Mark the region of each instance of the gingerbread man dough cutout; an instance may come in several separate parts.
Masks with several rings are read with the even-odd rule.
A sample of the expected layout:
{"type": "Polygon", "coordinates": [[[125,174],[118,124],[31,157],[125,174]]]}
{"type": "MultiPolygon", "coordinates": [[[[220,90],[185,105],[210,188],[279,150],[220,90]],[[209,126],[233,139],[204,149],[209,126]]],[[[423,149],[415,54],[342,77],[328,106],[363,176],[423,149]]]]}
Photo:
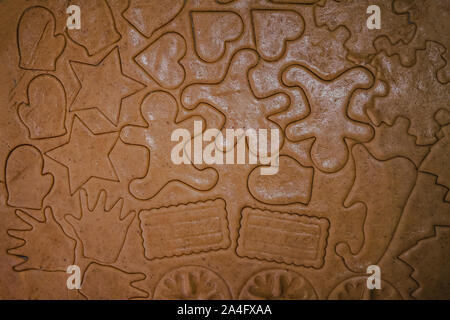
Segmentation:
{"type": "Polygon", "coordinates": [[[152,198],[162,189],[171,182],[178,181],[198,190],[205,191],[210,189],[215,186],[218,176],[216,171],[212,168],[198,169],[191,164],[174,164],[170,158],[171,150],[174,145],[171,141],[171,135],[173,131],[179,128],[184,128],[190,131],[193,138],[194,121],[202,121],[201,117],[192,117],[178,121],[177,116],[177,104],[175,98],[169,94],[161,91],[151,93],[144,98],[141,107],[142,116],[148,124],[146,127],[129,125],[123,128],[120,136],[122,141],[126,143],[144,146],[148,148],[150,152],[150,161],[149,168],[145,177],[132,180],[129,185],[129,190],[133,196],[139,199],[144,200],[152,198]]]}
{"type": "Polygon", "coordinates": [[[348,104],[353,93],[357,89],[368,89],[374,84],[374,77],[366,68],[356,67],[348,70],[331,80],[324,80],[303,66],[297,65],[292,65],[285,70],[282,75],[282,80],[286,86],[299,86],[304,90],[310,105],[310,114],[306,117],[293,123],[286,128],[286,136],[294,142],[316,137],[311,149],[311,158],[318,169],[325,172],[335,172],[343,168],[348,159],[349,152],[344,138],[349,138],[361,142],[368,142],[373,137],[373,130],[369,125],[358,122],[349,118],[347,111],[348,104]]]}

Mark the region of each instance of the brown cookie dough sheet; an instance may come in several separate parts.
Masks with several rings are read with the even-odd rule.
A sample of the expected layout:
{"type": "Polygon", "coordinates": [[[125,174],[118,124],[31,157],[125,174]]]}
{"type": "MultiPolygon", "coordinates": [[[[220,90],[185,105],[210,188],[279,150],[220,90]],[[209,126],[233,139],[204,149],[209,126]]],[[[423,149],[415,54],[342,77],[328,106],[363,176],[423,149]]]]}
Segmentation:
{"type": "MultiPolygon", "coordinates": [[[[376,1],[381,11],[381,29],[367,29],[367,7],[375,1],[254,0],[72,0],[5,0],[0,2],[0,262],[0,299],[450,299],[450,82],[449,55],[450,1],[412,0],[376,1]],[[187,163],[175,164],[171,156],[175,144],[171,134],[181,128],[192,137],[199,123],[202,130],[253,129],[279,132],[279,166],[275,174],[262,175],[267,163],[210,164],[188,157],[187,163]],[[366,268],[372,264],[381,268],[381,289],[368,290],[366,268]],[[70,264],[81,268],[81,289],[71,291],[66,284],[70,264]],[[81,29],[67,28],[68,5],[80,6],[81,29]]],[[[182,151],[195,151],[195,137],[182,151]]],[[[252,152],[245,143],[247,157],[252,152]]]]}

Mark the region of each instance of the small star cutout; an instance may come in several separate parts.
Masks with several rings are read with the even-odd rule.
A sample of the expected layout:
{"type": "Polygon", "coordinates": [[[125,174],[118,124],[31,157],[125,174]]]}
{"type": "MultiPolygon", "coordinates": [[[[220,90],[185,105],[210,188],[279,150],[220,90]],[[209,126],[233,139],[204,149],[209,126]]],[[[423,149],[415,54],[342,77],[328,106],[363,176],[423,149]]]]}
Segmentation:
{"type": "Polygon", "coordinates": [[[117,175],[110,159],[109,155],[118,138],[117,133],[111,133],[95,134],[75,115],[73,123],[69,142],[47,152],[46,155],[52,159],[67,167],[69,175],[69,188],[72,195],[92,177],[114,181],[118,181],[117,175]]]}

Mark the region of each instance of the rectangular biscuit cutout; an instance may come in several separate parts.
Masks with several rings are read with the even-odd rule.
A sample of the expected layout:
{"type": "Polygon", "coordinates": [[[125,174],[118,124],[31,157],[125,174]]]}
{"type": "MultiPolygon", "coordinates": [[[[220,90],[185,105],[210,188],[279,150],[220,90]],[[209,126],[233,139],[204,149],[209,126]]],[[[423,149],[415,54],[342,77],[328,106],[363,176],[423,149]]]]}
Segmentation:
{"type": "Polygon", "coordinates": [[[202,202],[184,204],[147,210],[143,210],[139,213],[141,232],[145,253],[145,257],[149,259],[187,255],[196,253],[228,248],[230,245],[229,231],[225,203],[222,199],[216,199],[202,202]]]}
{"type": "Polygon", "coordinates": [[[242,211],[242,217],[237,249],[237,254],[242,257],[254,258],[264,260],[309,267],[319,268],[323,266],[326,247],[329,223],[327,219],[295,214],[276,212],[251,208],[246,207],[242,211]]]}

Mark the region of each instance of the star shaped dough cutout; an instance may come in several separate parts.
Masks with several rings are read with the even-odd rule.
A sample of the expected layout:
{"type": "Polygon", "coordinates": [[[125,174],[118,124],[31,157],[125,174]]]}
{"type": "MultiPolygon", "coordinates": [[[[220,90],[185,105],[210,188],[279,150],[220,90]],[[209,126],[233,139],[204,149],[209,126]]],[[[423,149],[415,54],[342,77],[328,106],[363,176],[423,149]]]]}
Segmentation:
{"type": "Polygon", "coordinates": [[[93,65],[74,61],[69,62],[78,80],[80,87],[69,110],[76,111],[96,108],[101,113],[116,126],[119,122],[121,107],[123,99],[134,94],[145,86],[139,82],[123,74],[120,56],[117,46],[97,64],[93,65]],[[96,96],[96,100],[91,98],[96,96]]]}
{"type": "Polygon", "coordinates": [[[119,180],[111,161],[109,155],[118,139],[118,133],[111,133],[95,134],[75,115],[73,122],[70,139],[67,143],[46,152],[47,156],[61,164],[67,168],[69,177],[69,189],[71,194],[73,194],[92,177],[113,181],[119,181],[119,180]]]}

